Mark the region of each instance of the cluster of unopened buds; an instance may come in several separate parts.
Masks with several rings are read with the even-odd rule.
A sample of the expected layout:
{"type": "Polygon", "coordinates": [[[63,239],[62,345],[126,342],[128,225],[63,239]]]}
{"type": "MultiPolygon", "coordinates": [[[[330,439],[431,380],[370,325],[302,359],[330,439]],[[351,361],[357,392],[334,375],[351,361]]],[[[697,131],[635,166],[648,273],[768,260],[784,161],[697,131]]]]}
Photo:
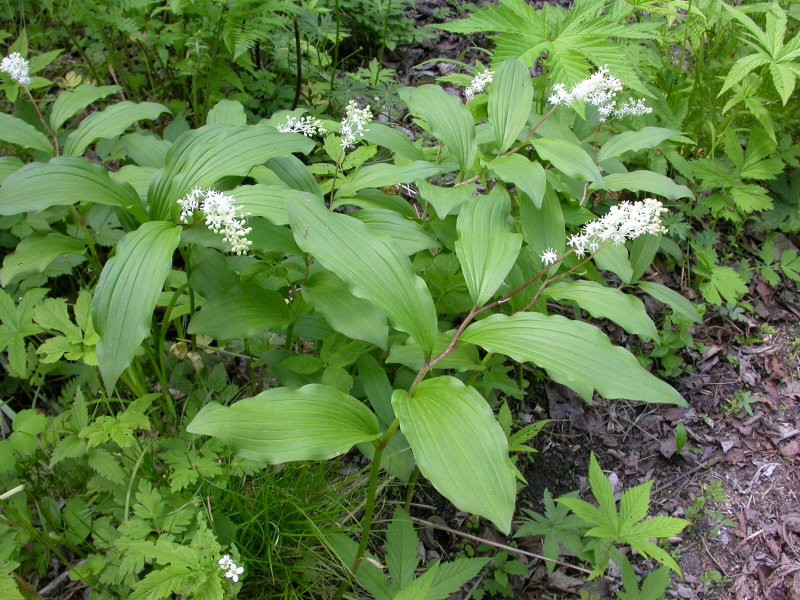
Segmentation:
{"type": "Polygon", "coordinates": [[[582,102],[597,107],[601,121],[606,121],[612,114],[618,118],[629,116],[639,116],[652,112],[652,108],[646,106],[642,99],[630,99],[618,106],[616,96],[623,88],[622,82],[616,77],[609,75],[607,67],[603,67],[588,78],[576,84],[571,90],[567,90],[565,84],[556,84],[549,99],[550,103],[555,106],[571,106],[576,102],[582,102]]]}
{"type": "Polygon", "coordinates": [[[229,555],[225,554],[218,562],[221,569],[225,570],[225,577],[231,579],[234,583],[238,583],[240,576],[244,573],[244,568],[236,565],[229,555]]]}
{"type": "Polygon", "coordinates": [[[246,226],[245,215],[240,206],[236,205],[233,198],[213,189],[203,190],[196,188],[185,197],[177,202],[181,208],[180,221],[188,224],[192,219],[195,212],[200,211],[205,215],[205,224],[212,231],[223,236],[225,240],[230,246],[233,253],[238,254],[245,254],[253,242],[246,237],[253,229],[246,226]]]}
{"type": "Polygon", "coordinates": [[[293,116],[288,116],[286,122],[276,127],[278,131],[284,133],[299,133],[307,137],[312,137],[316,135],[323,135],[328,132],[321,120],[308,116],[298,118],[293,116]]]}
{"type": "Polygon", "coordinates": [[[27,60],[23,58],[20,53],[15,52],[3,58],[0,64],[0,71],[7,73],[13,81],[25,86],[30,85],[31,81],[29,73],[29,64],[27,60]]]}

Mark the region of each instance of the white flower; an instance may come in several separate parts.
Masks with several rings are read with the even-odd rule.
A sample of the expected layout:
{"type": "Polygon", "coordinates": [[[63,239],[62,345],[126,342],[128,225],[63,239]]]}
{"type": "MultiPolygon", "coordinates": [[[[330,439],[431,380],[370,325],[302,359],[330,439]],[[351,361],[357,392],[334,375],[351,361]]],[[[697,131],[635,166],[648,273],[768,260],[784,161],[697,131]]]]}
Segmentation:
{"type": "Polygon", "coordinates": [[[239,581],[239,576],[243,574],[244,568],[236,565],[229,555],[225,554],[218,562],[221,569],[225,570],[225,577],[231,579],[235,583],[239,581]]]}
{"type": "Polygon", "coordinates": [[[607,67],[603,67],[588,78],[580,82],[568,91],[563,84],[556,84],[553,88],[553,92],[548,101],[555,106],[571,106],[576,102],[583,102],[597,107],[601,122],[606,121],[612,114],[619,118],[626,116],[638,116],[652,112],[652,108],[646,107],[642,99],[630,99],[618,107],[615,96],[624,88],[622,82],[616,77],[609,75],[607,67]]]}
{"type": "Polygon", "coordinates": [[[465,89],[464,94],[466,101],[470,101],[475,95],[482,93],[487,85],[493,81],[493,71],[488,70],[474,76],[469,86],[465,89]]]}
{"type": "Polygon", "coordinates": [[[571,236],[568,242],[577,256],[582,257],[588,251],[593,253],[600,249],[601,245],[608,242],[618,245],[646,234],[658,235],[666,231],[661,222],[661,215],[667,211],[659,200],[648,198],[643,201],[632,203],[626,201],[612,207],[604,217],[586,224],[580,234],[571,236]]]}
{"type": "Polygon", "coordinates": [[[292,116],[288,116],[286,123],[277,126],[278,132],[291,133],[300,133],[307,137],[312,137],[315,135],[323,135],[328,132],[321,120],[306,116],[299,118],[292,116]]]}
{"type": "Polygon", "coordinates": [[[559,257],[555,250],[552,248],[548,248],[540,254],[540,259],[545,267],[553,264],[557,262],[559,257]]]}
{"type": "Polygon", "coordinates": [[[614,111],[615,117],[620,118],[627,116],[639,116],[651,113],[653,109],[646,106],[643,99],[628,99],[626,102],[618,106],[614,111]]]}
{"type": "Polygon", "coordinates": [[[14,52],[4,58],[0,64],[0,70],[8,74],[13,80],[22,85],[28,86],[31,82],[29,73],[29,64],[27,60],[22,57],[20,53],[14,52]]]}
{"type": "Polygon", "coordinates": [[[205,224],[214,232],[222,235],[234,254],[244,254],[253,242],[246,237],[253,229],[246,226],[245,216],[240,206],[235,205],[233,198],[215,190],[209,189],[204,191],[196,187],[184,198],[177,202],[181,207],[180,221],[184,223],[188,223],[193,214],[199,210],[205,215],[205,224]]]}
{"type": "Polygon", "coordinates": [[[357,141],[363,139],[364,135],[369,131],[366,125],[374,118],[369,105],[363,109],[359,109],[354,100],[351,100],[346,107],[345,116],[341,122],[341,131],[342,137],[341,144],[342,148],[346,149],[355,145],[357,141]]]}

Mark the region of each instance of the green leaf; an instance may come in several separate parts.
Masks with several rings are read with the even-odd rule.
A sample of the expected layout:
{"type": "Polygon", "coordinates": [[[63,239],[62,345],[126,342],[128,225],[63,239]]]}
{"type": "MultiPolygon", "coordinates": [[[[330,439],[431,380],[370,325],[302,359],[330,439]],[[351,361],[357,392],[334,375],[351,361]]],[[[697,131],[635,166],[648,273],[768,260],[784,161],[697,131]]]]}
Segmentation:
{"type": "Polygon", "coordinates": [[[173,254],[180,240],[181,228],[165,222],[153,221],[144,224],[134,231],[125,235],[118,244],[116,255],[107,262],[100,276],[94,296],[92,314],[95,327],[100,336],[96,350],[102,376],[108,390],[113,389],[119,376],[131,363],[141,343],[149,332],[154,309],[165,280],[171,269],[173,254]]]}
{"type": "Polygon", "coordinates": [[[112,180],[106,170],[100,165],[78,158],[60,157],[53,159],[46,163],[31,163],[16,171],[7,178],[0,189],[0,215],[11,215],[26,212],[33,213],[50,207],[82,203],[92,203],[123,207],[129,210],[140,209],[135,214],[143,213],[140,199],[135,190],[129,184],[112,180]]]}
{"type": "Polygon", "coordinates": [[[498,153],[502,154],[511,147],[526,124],[531,111],[533,100],[533,89],[530,72],[520,60],[510,59],[503,62],[494,72],[493,81],[488,90],[488,120],[493,129],[498,148],[498,153]]]}
{"type": "Polygon", "coordinates": [[[167,154],[166,165],[154,179],[148,191],[151,218],[170,220],[177,211],[176,201],[182,198],[195,187],[210,188],[225,176],[246,176],[252,167],[262,164],[272,158],[289,155],[294,152],[309,153],[314,147],[314,141],[299,134],[280,133],[266,125],[235,127],[216,125],[208,125],[199,129],[187,131],[175,141],[167,154]]]}
{"type": "Polygon", "coordinates": [[[633,268],[630,263],[626,246],[623,244],[610,244],[598,252],[594,257],[594,261],[599,268],[605,270],[610,271],[619,277],[623,283],[631,283],[633,276],[633,268]]]}
{"type": "Polygon", "coordinates": [[[621,326],[624,330],[648,340],[658,340],[658,331],[652,320],[647,314],[643,302],[634,296],[626,294],[616,288],[610,288],[595,282],[582,280],[569,282],[556,282],[545,288],[543,295],[556,300],[566,300],[575,302],[595,318],[607,318],[621,326]]]}
{"type": "Polygon", "coordinates": [[[642,150],[655,148],[666,140],[676,140],[689,143],[690,141],[675,130],[657,127],[645,127],[637,131],[627,131],[611,137],[600,149],[597,156],[598,163],[609,159],[618,157],[628,152],[637,152],[642,150]]]}
{"type": "Polygon", "coordinates": [[[408,440],[421,473],[445,496],[461,510],[487,517],[506,535],[510,530],[516,495],[515,470],[509,458],[507,440],[484,398],[473,388],[452,377],[444,376],[421,382],[412,395],[402,390],[395,390],[391,403],[399,420],[401,430],[408,440]]]}
{"type": "Polygon", "coordinates": [[[210,125],[214,124],[218,125],[243,126],[247,124],[247,119],[244,107],[240,102],[231,100],[223,99],[210,109],[207,116],[206,123],[210,125]]]}
{"type": "Polygon", "coordinates": [[[361,383],[368,400],[384,426],[388,427],[394,419],[394,413],[391,406],[392,386],[385,371],[375,358],[368,354],[363,354],[357,361],[358,372],[361,383]]]}
{"type": "Polygon", "coordinates": [[[518,190],[527,195],[534,203],[537,208],[541,207],[546,189],[546,175],[542,165],[532,162],[520,154],[513,154],[508,156],[500,156],[490,162],[487,167],[495,173],[497,177],[506,182],[514,184],[518,190]]]}
{"type": "Polygon", "coordinates": [[[153,570],[136,583],[129,596],[129,600],[159,600],[173,597],[174,594],[178,594],[184,590],[196,574],[185,566],[179,565],[171,565],[160,569],[153,570]]]}
{"type": "Polygon", "coordinates": [[[49,117],[50,125],[53,130],[58,130],[67,120],[92,103],[122,89],[120,86],[113,85],[96,87],[89,85],[81,85],[74,89],[63,91],[59,94],[54,103],[49,117]]]}
{"type": "MultiPolygon", "coordinates": [[[[369,559],[362,561],[355,577],[359,584],[376,600],[392,600],[392,596],[389,590],[389,585],[381,569],[380,564],[371,553],[367,552],[365,556],[369,559]]],[[[358,547],[357,543],[342,533],[330,533],[325,536],[325,540],[345,568],[350,573],[356,556],[358,547]]]]}
{"type": "Polygon", "coordinates": [[[455,251],[461,265],[470,295],[476,306],[482,306],[493,296],[505,279],[518,257],[522,242],[522,235],[509,231],[507,221],[511,208],[511,200],[503,186],[497,186],[489,194],[471,198],[462,209],[457,221],[458,240],[455,244],[455,251]]]}
{"type": "Polygon", "coordinates": [[[440,563],[427,596],[427,600],[445,600],[449,598],[459,590],[468,582],[478,575],[490,560],[489,558],[459,558],[445,563],[440,563]]]}
{"type": "Polygon", "coordinates": [[[590,181],[594,183],[594,187],[604,188],[603,177],[591,156],[581,146],[566,140],[555,138],[538,138],[531,143],[540,157],[550,162],[557,169],[569,177],[583,181],[590,181]]]}
{"type": "Polygon", "coordinates": [[[606,189],[616,192],[624,190],[639,192],[643,191],[658,195],[671,200],[677,200],[683,198],[694,198],[694,194],[686,186],[677,184],[671,179],[665,176],[651,171],[641,170],[625,173],[615,173],[607,175],[603,179],[606,189]]]}
{"type": "Polygon", "coordinates": [[[320,200],[312,199],[300,199],[289,206],[289,218],[296,241],[303,250],[315,256],[323,266],[333,272],[349,285],[353,294],[370,302],[382,310],[396,328],[409,334],[426,349],[427,354],[431,351],[437,331],[437,318],[432,298],[423,280],[414,274],[410,261],[395,245],[372,233],[366,225],[350,216],[331,213],[320,200]]]}
{"type": "Polygon", "coordinates": [[[650,505],[650,495],[653,481],[649,481],[628,490],[624,493],[620,502],[620,508],[621,532],[624,533],[628,531],[632,525],[642,520],[647,516],[650,505]]]}
{"type": "Polygon", "coordinates": [[[276,292],[251,283],[241,283],[222,293],[214,296],[204,304],[200,311],[193,315],[188,328],[190,334],[203,334],[219,340],[252,337],[268,329],[277,330],[284,330],[291,321],[290,311],[283,297],[276,292]]]}
{"type": "Polygon", "coordinates": [[[352,214],[352,216],[368,225],[371,232],[397,245],[399,249],[409,256],[424,250],[438,249],[440,245],[436,239],[427,233],[420,222],[416,219],[410,219],[394,210],[374,209],[365,209],[352,214]]]}
{"type": "Polygon", "coordinates": [[[564,253],[565,239],[565,219],[558,196],[551,191],[544,194],[540,207],[537,207],[532,199],[520,199],[520,217],[524,239],[534,255],[540,257],[545,250],[552,249],[560,256],[564,253]]]}
{"type": "Polygon", "coordinates": [[[272,158],[267,161],[267,167],[287,185],[292,189],[308,193],[322,198],[322,192],[316,179],[303,162],[292,154],[286,155],[272,158]]]}
{"type": "Polygon", "coordinates": [[[24,238],[17,246],[15,251],[4,258],[3,266],[0,270],[0,285],[6,286],[9,282],[17,276],[43,272],[53,261],[62,256],[72,254],[83,254],[85,250],[84,244],[74,238],[57,233],[52,233],[46,236],[32,236],[24,238]]]}
{"type": "Polygon", "coordinates": [[[155,120],[162,114],[169,111],[166,107],[160,104],[151,102],[133,103],[126,100],[117,104],[112,105],[102,111],[93,114],[82,121],[78,128],[69,134],[64,145],[63,152],[66,156],[81,156],[89,145],[100,139],[106,139],[113,138],[121,134],[135,123],[141,120],[155,120]]]}
{"type": "Polygon", "coordinates": [[[287,225],[289,222],[286,208],[288,203],[300,198],[316,198],[312,194],[295,190],[291,190],[275,185],[257,184],[240,186],[226,193],[236,199],[236,204],[241,207],[244,214],[255,217],[263,217],[276,225],[287,225]]]}
{"type": "Polygon", "coordinates": [[[440,165],[424,161],[415,161],[406,165],[401,166],[380,163],[367,166],[359,169],[343,183],[336,193],[336,197],[350,196],[363,189],[387,187],[422,179],[426,179],[442,172],[444,168],[440,165]]]}
{"type": "Polygon", "coordinates": [[[302,289],[303,297],[323,315],[333,329],[351,338],[369,342],[385,350],[388,346],[388,327],[385,314],[369,302],[352,294],[345,283],[332,272],[320,270],[311,276],[302,289]]]}
{"type": "Polygon", "coordinates": [[[705,299],[712,304],[719,306],[723,303],[723,299],[729,303],[735,303],[739,301],[743,295],[747,293],[748,287],[737,272],[730,267],[714,265],[711,270],[711,277],[706,281],[700,284],[699,289],[705,299]]]}
{"type": "Polygon", "coordinates": [[[723,86],[718,95],[719,97],[735,85],[739,83],[752,71],[757,68],[770,63],[770,59],[764,55],[756,54],[751,54],[741,58],[735,62],[729,71],[723,86]]]}
{"type": "Polygon", "coordinates": [[[284,388],[272,388],[254,397],[239,401],[228,407],[213,403],[205,405],[187,427],[188,432],[200,435],[209,435],[219,439],[234,448],[244,457],[272,464],[301,460],[325,460],[349,451],[354,445],[375,440],[381,435],[376,416],[357,399],[328,386],[313,384],[295,390],[284,388]]]}
{"type": "Polygon", "coordinates": [[[14,116],[4,113],[0,113],[0,141],[26,148],[42,151],[50,155],[54,154],[54,150],[51,142],[46,135],[28,123],[14,116]]]}
{"type": "Polygon", "coordinates": [[[445,145],[454,159],[458,162],[463,179],[472,170],[477,154],[477,146],[474,121],[471,114],[458,98],[449,95],[438,85],[423,85],[415,88],[402,88],[399,92],[401,98],[405,101],[412,113],[420,117],[427,123],[430,133],[445,145]]]}
{"type": "Polygon", "coordinates": [[[393,596],[393,600],[417,600],[421,598],[428,598],[431,587],[433,583],[433,579],[437,574],[439,566],[439,562],[433,562],[421,576],[415,579],[408,585],[393,596]]]}
{"type": "Polygon", "coordinates": [[[699,323],[702,321],[702,317],[693,303],[677,292],[660,284],[653,282],[641,281],[636,284],[641,290],[663,303],[668,305],[675,313],[680,315],[692,322],[699,323]]]}
{"type": "Polygon", "coordinates": [[[0,157],[0,185],[13,173],[21,168],[24,164],[21,160],[15,157],[0,157]]]}
{"type": "Polygon", "coordinates": [[[629,244],[630,248],[630,254],[629,258],[632,269],[631,281],[635,281],[639,280],[650,266],[660,246],[661,236],[659,235],[646,234],[638,237],[629,244]]]}
{"type": "Polygon", "coordinates": [[[393,518],[387,530],[386,547],[386,563],[392,579],[392,588],[401,589],[408,585],[414,577],[415,571],[419,563],[418,539],[409,515],[399,506],[395,511],[393,518]]]}
{"type": "Polygon", "coordinates": [[[618,531],[620,526],[618,515],[616,509],[616,502],[612,485],[603,472],[598,463],[593,452],[590,456],[589,477],[589,481],[593,495],[598,503],[600,515],[602,516],[602,522],[593,524],[607,527],[613,531],[618,531]]]}
{"type": "Polygon", "coordinates": [[[424,181],[417,181],[416,184],[419,191],[419,196],[421,200],[432,206],[440,219],[444,219],[450,214],[455,213],[466,202],[475,195],[476,188],[475,184],[460,185],[453,187],[443,187],[434,185],[424,181]]]}
{"type": "Polygon", "coordinates": [[[496,314],[469,326],[462,337],[462,341],[479,345],[488,351],[502,353],[519,362],[531,362],[545,369],[552,379],[570,387],[580,394],[589,403],[594,389],[607,399],[623,398],[653,403],[668,403],[686,407],[686,403],[677,391],[642,368],[635,357],[626,350],[612,345],[608,337],[594,326],[570,320],[558,315],[549,316],[524,312],[509,316],[496,314]]]}
{"type": "Polygon", "coordinates": [[[366,131],[365,138],[367,142],[385,147],[394,153],[405,158],[413,161],[425,159],[424,153],[410,141],[404,133],[381,123],[374,122],[369,125],[369,129],[366,131]]]}

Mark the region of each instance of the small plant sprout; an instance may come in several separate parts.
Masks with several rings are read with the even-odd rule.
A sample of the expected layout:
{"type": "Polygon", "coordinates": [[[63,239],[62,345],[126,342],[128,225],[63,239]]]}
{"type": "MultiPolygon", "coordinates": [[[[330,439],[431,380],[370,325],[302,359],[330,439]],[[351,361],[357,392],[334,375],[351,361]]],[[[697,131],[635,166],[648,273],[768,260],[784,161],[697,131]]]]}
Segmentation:
{"type": "Polygon", "coordinates": [[[284,133],[299,133],[307,137],[312,137],[316,135],[323,135],[328,132],[321,120],[307,116],[298,118],[293,116],[288,116],[286,122],[276,127],[278,131],[284,133]]]}
{"type": "Polygon", "coordinates": [[[617,106],[616,95],[623,90],[623,85],[620,79],[608,74],[608,68],[603,67],[588,78],[578,83],[568,91],[564,84],[556,84],[553,88],[553,92],[549,99],[550,103],[555,106],[571,106],[576,102],[582,102],[597,107],[601,122],[605,122],[612,115],[621,118],[627,116],[638,116],[652,112],[651,108],[647,107],[642,99],[630,99],[617,106]]]}
{"type": "Polygon", "coordinates": [[[576,255],[580,257],[585,255],[587,251],[594,253],[598,251],[604,243],[610,242],[618,245],[646,234],[658,235],[664,233],[665,229],[661,221],[661,215],[667,211],[660,201],[651,198],[647,198],[642,201],[633,203],[625,201],[612,207],[604,217],[586,224],[580,234],[576,234],[570,237],[569,243],[576,255]]]}
{"type": "Polygon", "coordinates": [[[25,86],[30,85],[31,81],[29,73],[29,62],[19,53],[15,52],[3,58],[0,64],[0,71],[7,73],[13,81],[25,86]]]}
{"type": "Polygon", "coordinates": [[[236,205],[233,198],[213,189],[203,190],[196,188],[185,197],[177,202],[181,208],[180,219],[182,223],[189,223],[192,219],[194,212],[201,211],[205,216],[205,224],[212,231],[223,236],[225,240],[230,246],[233,253],[240,255],[245,253],[253,242],[246,237],[253,229],[246,226],[245,216],[240,206],[236,205]]]}
{"type": "Polygon", "coordinates": [[[368,131],[367,125],[374,118],[369,105],[362,109],[359,109],[355,101],[351,100],[346,107],[345,116],[341,122],[341,135],[342,133],[341,145],[344,150],[353,147],[358,141],[362,139],[368,131]]]}
{"type": "Polygon", "coordinates": [[[225,555],[219,559],[218,563],[221,569],[225,571],[225,577],[232,580],[234,583],[238,583],[240,576],[244,573],[244,568],[236,565],[229,555],[225,555]]]}
{"type": "Polygon", "coordinates": [[[470,101],[477,95],[483,92],[487,85],[493,81],[493,71],[488,70],[475,75],[470,84],[465,90],[464,94],[466,101],[470,101]]]}

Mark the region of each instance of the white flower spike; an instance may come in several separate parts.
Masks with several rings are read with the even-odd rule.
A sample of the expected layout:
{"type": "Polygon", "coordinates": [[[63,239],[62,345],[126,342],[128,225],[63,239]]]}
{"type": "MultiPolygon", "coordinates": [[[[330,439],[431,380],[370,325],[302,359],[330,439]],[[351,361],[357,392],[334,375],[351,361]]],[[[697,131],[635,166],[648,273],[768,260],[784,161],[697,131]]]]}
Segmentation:
{"type": "Polygon", "coordinates": [[[307,137],[312,137],[316,135],[323,135],[328,132],[321,120],[306,116],[299,118],[292,116],[288,116],[286,123],[277,126],[278,131],[284,133],[300,133],[307,137]]]}
{"type": "Polygon", "coordinates": [[[483,92],[487,85],[493,81],[493,71],[488,70],[474,76],[469,86],[465,90],[464,95],[467,102],[473,99],[477,95],[483,92]]]}
{"type": "Polygon", "coordinates": [[[553,92],[548,101],[555,106],[571,106],[576,102],[583,102],[597,107],[601,122],[605,122],[612,114],[618,118],[626,116],[638,116],[652,112],[651,108],[647,107],[642,99],[630,99],[618,106],[616,100],[616,96],[623,88],[622,82],[616,77],[609,75],[607,67],[603,67],[588,78],[580,82],[568,91],[564,84],[556,84],[553,88],[553,92]]]}
{"type": "Polygon", "coordinates": [[[596,252],[604,243],[609,242],[618,245],[646,234],[658,235],[667,232],[661,222],[661,215],[668,211],[663,206],[661,202],[652,198],[648,198],[640,202],[631,203],[626,201],[612,207],[606,215],[600,219],[587,223],[580,234],[571,236],[569,244],[577,256],[582,257],[588,252],[596,252]]]}
{"type": "Polygon", "coordinates": [[[187,224],[195,212],[200,211],[205,215],[205,224],[214,232],[222,235],[231,248],[232,252],[239,255],[244,254],[252,244],[251,240],[246,237],[253,229],[246,226],[245,215],[240,206],[236,205],[233,198],[213,189],[203,190],[195,188],[184,198],[178,201],[181,208],[180,221],[187,224]]]}
{"type": "Polygon", "coordinates": [[[355,101],[351,100],[348,104],[345,111],[345,116],[341,122],[341,132],[342,136],[341,143],[342,148],[347,149],[354,146],[358,141],[362,139],[369,130],[367,126],[373,117],[369,104],[363,109],[359,109],[355,101]]]}
{"type": "Polygon", "coordinates": [[[7,73],[15,82],[25,86],[30,85],[31,81],[29,73],[29,62],[22,57],[20,53],[14,52],[4,58],[0,64],[0,71],[7,73]]]}

